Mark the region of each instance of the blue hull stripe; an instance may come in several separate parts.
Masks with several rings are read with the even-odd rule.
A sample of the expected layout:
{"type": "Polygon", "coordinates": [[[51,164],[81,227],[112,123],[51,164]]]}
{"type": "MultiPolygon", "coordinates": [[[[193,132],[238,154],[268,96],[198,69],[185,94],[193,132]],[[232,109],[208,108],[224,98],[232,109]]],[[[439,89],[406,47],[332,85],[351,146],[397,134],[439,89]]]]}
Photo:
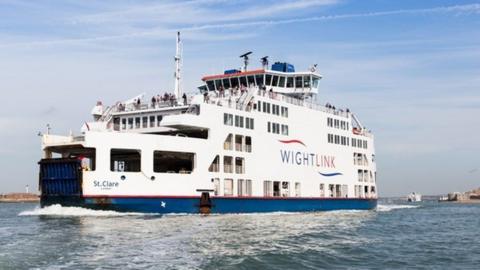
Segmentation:
{"type": "MultiPolygon", "coordinates": [[[[332,199],[326,198],[294,198],[290,199],[280,198],[239,198],[211,197],[212,204],[211,213],[244,213],[267,212],[300,212],[309,211],[352,210],[367,210],[374,209],[377,204],[377,199],[366,199],[336,198],[332,199]]],[[[59,198],[55,199],[46,197],[41,206],[51,205],[57,203],[66,206],[78,206],[96,209],[150,213],[199,213],[199,198],[192,197],[180,198],[171,197],[137,198],[133,197],[121,198],[109,197],[111,198],[86,198],[80,201],[76,200],[71,202],[59,198]]]]}

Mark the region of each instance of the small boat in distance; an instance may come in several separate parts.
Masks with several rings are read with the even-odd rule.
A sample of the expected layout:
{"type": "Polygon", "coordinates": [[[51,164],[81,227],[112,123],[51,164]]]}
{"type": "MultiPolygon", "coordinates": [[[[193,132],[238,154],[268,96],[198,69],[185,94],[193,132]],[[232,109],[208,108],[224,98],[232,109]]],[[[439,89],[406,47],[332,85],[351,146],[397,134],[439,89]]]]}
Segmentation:
{"type": "Polygon", "coordinates": [[[421,202],[422,200],[422,195],[414,192],[413,192],[407,195],[407,201],[410,202],[421,202]]]}

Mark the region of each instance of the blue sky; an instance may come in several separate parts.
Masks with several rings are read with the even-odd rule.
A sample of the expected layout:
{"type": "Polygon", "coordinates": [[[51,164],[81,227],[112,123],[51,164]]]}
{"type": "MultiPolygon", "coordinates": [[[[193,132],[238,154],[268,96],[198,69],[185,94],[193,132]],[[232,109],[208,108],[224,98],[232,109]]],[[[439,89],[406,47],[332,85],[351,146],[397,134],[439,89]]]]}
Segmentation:
{"type": "Polygon", "coordinates": [[[41,156],[38,132],[50,122],[54,133],[78,132],[81,124],[90,119],[89,110],[98,99],[109,104],[145,92],[149,95],[173,90],[173,61],[175,31],[181,30],[184,43],[184,89],[193,91],[203,75],[220,72],[227,68],[240,67],[239,54],[250,50],[254,51],[252,65],[260,65],[256,59],[268,54],[272,61],[285,60],[295,64],[299,70],[316,63],[323,75],[319,103],[329,102],[340,107],[349,107],[376,135],[379,192],[381,196],[403,195],[411,191],[432,194],[466,190],[480,186],[480,51],[480,1],[396,1],[376,0],[234,1],[212,0],[190,1],[32,1],[0,0],[0,89],[3,99],[0,109],[0,157],[0,192],[21,191],[25,185],[37,186],[37,162],[41,156]]]}

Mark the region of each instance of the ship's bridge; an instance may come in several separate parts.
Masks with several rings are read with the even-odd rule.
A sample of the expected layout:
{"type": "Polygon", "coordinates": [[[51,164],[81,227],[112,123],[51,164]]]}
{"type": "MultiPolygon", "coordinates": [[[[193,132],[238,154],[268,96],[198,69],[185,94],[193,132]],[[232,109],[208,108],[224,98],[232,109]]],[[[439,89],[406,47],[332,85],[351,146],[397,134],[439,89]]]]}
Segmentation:
{"type": "Polygon", "coordinates": [[[256,86],[265,87],[267,91],[271,91],[278,93],[295,96],[309,96],[318,94],[319,81],[322,77],[313,68],[309,71],[303,72],[295,72],[294,66],[290,64],[277,62],[273,64],[271,69],[261,69],[246,71],[242,71],[235,69],[227,70],[222,74],[202,77],[202,81],[206,84],[198,88],[202,91],[220,91],[222,90],[256,86]]]}

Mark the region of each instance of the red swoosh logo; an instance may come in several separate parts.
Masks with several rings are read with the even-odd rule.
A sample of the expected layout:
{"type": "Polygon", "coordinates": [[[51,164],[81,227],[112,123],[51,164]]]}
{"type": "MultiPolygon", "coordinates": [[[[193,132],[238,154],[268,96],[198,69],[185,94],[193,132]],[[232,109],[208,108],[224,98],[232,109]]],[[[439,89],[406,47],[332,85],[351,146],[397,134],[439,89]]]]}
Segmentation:
{"type": "Polygon", "coordinates": [[[302,141],[294,139],[295,140],[279,140],[279,142],[287,144],[293,143],[297,143],[302,145],[306,147],[306,146],[302,141]]]}

